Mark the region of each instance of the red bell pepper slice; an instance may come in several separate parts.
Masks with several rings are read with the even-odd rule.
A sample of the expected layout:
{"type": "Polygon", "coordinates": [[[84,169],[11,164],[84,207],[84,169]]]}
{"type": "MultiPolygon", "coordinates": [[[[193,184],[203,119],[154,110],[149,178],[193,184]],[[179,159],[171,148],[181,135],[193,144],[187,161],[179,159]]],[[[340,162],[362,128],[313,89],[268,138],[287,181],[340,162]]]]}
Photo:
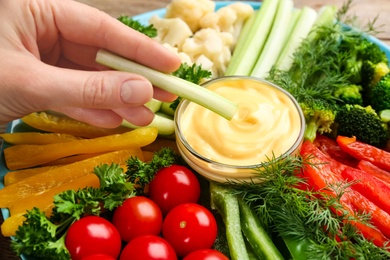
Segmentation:
{"type": "MultiPolygon", "coordinates": [[[[304,167],[303,174],[309,179],[309,183],[312,184],[314,189],[318,191],[322,190],[330,195],[336,196],[335,192],[330,190],[323,190],[331,184],[343,181],[342,172],[349,167],[338,162],[321,151],[312,143],[308,141],[305,141],[302,146],[301,151],[302,156],[309,159],[311,164],[304,167]]],[[[386,233],[390,235],[390,227],[382,226],[379,222],[383,220],[386,225],[390,223],[390,215],[380,209],[366,198],[350,188],[345,190],[345,192],[341,198],[340,203],[352,216],[355,215],[356,210],[363,212],[372,212],[373,223],[378,223],[383,228],[386,233]],[[355,197],[359,198],[353,203],[355,197]]],[[[389,240],[379,229],[354,221],[350,223],[355,226],[367,240],[372,240],[375,245],[382,246],[389,240]]]]}
{"type": "Polygon", "coordinates": [[[383,169],[390,171],[390,152],[381,149],[376,147],[356,140],[356,138],[352,137],[338,136],[336,140],[342,150],[346,152],[355,158],[359,160],[366,160],[383,169]]]}
{"type": "Polygon", "coordinates": [[[349,190],[344,193],[341,200],[352,205],[355,209],[355,211],[360,212],[367,213],[371,214],[371,220],[372,224],[380,230],[382,234],[389,238],[390,238],[390,215],[386,212],[380,208],[371,201],[361,194],[353,190],[349,190]]]}
{"type": "Polygon", "coordinates": [[[350,168],[346,168],[342,173],[343,178],[349,182],[353,182],[351,188],[355,190],[361,194],[372,202],[380,208],[386,212],[390,214],[390,187],[383,183],[382,181],[359,169],[350,168]]]}
{"type": "Polygon", "coordinates": [[[362,160],[358,162],[357,168],[362,170],[375,177],[390,185],[390,172],[387,171],[382,169],[370,162],[365,160],[362,160]]]}
{"type": "Polygon", "coordinates": [[[314,145],[318,147],[320,150],[327,154],[332,158],[344,164],[352,167],[356,167],[358,165],[359,161],[341,149],[336,140],[323,135],[317,135],[316,139],[313,141],[314,145]]]}

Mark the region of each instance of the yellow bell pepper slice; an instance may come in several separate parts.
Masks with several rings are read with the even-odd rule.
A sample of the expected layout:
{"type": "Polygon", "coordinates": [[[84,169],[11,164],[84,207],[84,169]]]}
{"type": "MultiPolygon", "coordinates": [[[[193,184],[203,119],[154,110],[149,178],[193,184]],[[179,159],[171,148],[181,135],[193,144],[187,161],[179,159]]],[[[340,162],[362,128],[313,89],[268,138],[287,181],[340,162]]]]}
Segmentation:
{"type": "Polygon", "coordinates": [[[4,157],[8,169],[13,170],[23,169],[40,165],[62,158],[78,154],[91,153],[99,153],[145,146],[153,142],[157,138],[158,132],[157,128],[147,127],[142,127],[122,134],[118,134],[90,139],[83,139],[71,141],[64,143],[58,143],[42,145],[18,145],[7,147],[4,151],[4,157]]]}
{"type": "Polygon", "coordinates": [[[54,143],[58,143],[71,141],[76,140],[81,138],[77,137],[68,134],[54,133],[50,133],[28,132],[16,132],[14,133],[6,133],[0,134],[0,138],[3,138],[4,141],[8,143],[13,145],[28,144],[38,145],[54,143]]]}
{"type": "Polygon", "coordinates": [[[101,164],[106,164],[116,163],[120,165],[124,165],[130,157],[138,157],[140,160],[144,160],[142,150],[139,148],[133,148],[129,149],[116,151],[104,154],[84,160],[52,169],[19,181],[0,190],[0,208],[7,208],[16,201],[50,189],[68,182],[76,178],[92,173],[95,167],[101,164]]]}
{"type": "Polygon", "coordinates": [[[99,177],[95,174],[91,173],[80,177],[70,181],[62,185],[57,186],[44,192],[39,194],[35,194],[26,198],[18,200],[9,206],[10,216],[15,215],[21,213],[25,214],[27,210],[30,210],[36,207],[42,210],[47,208],[53,204],[53,199],[55,195],[67,190],[75,190],[82,189],[88,187],[92,187],[96,188],[100,187],[99,177]]]}
{"type": "Polygon", "coordinates": [[[51,170],[59,166],[45,166],[43,167],[38,167],[8,172],[4,177],[4,186],[7,186],[17,182],[24,179],[35,175],[41,173],[45,171],[51,170]]]}
{"type": "Polygon", "coordinates": [[[103,136],[123,133],[129,131],[129,128],[121,126],[117,128],[113,129],[109,129],[97,127],[88,124],[71,118],[66,116],[55,114],[51,114],[44,112],[36,112],[26,116],[21,119],[24,123],[36,129],[47,132],[60,133],[68,134],[81,137],[90,138],[94,138],[103,136]]]}

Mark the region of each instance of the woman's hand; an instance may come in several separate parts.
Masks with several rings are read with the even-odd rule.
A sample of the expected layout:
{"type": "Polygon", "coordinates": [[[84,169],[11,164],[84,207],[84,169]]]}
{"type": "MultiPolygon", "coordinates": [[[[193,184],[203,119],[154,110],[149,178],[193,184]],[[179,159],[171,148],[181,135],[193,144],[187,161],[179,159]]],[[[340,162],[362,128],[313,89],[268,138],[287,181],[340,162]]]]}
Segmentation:
{"type": "Polygon", "coordinates": [[[150,82],[138,75],[116,71],[110,71],[95,62],[96,52],[102,48],[118,54],[139,63],[164,72],[171,72],[179,68],[180,62],[178,57],[151,39],[124,25],[116,19],[96,9],[72,0],[1,0],[0,6],[0,123],[5,123],[35,111],[54,110],[94,125],[104,127],[115,127],[120,125],[123,118],[135,124],[144,125],[149,124],[155,115],[143,105],[153,97],[165,101],[172,101],[176,96],[152,86],[150,82]]]}

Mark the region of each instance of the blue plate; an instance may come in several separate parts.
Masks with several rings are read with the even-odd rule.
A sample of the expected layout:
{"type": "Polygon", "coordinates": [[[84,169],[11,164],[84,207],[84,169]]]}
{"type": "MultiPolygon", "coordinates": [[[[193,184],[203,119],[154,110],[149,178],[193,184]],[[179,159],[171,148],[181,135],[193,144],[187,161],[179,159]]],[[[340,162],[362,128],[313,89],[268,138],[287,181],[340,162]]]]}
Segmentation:
{"type": "MultiPolygon", "coordinates": [[[[144,24],[148,24],[151,17],[155,15],[162,17],[165,15],[165,9],[159,9],[152,11],[148,12],[138,15],[137,15],[132,18],[144,24]]],[[[15,120],[8,125],[6,133],[19,132],[24,132],[34,130],[29,127],[19,120],[15,120]]],[[[5,174],[9,171],[8,170],[5,165],[3,149],[9,146],[3,142],[3,147],[1,147],[0,162],[0,189],[4,188],[3,182],[5,174]]],[[[390,47],[378,39],[372,36],[368,36],[370,40],[376,44],[386,53],[389,58],[390,56],[390,47]]],[[[245,1],[241,2],[249,4],[255,9],[259,9],[262,3],[257,2],[245,1]]],[[[216,2],[216,9],[226,6],[232,3],[232,1],[225,1],[221,2],[216,2]]],[[[4,220],[9,217],[9,213],[8,209],[1,209],[4,220]]],[[[24,260],[31,260],[34,258],[23,256],[21,258],[24,260]]]]}

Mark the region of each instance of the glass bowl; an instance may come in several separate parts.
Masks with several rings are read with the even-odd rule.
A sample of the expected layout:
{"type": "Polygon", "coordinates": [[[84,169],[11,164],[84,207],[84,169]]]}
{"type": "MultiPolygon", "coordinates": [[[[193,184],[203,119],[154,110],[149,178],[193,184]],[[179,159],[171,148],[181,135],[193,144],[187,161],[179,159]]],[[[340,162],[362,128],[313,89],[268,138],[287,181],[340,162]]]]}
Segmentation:
{"type": "Polygon", "coordinates": [[[291,94],[275,84],[259,78],[244,76],[226,76],[208,81],[202,85],[212,90],[238,104],[239,110],[230,121],[184,98],[178,106],[175,113],[175,129],[176,141],[179,152],[183,158],[196,172],[213,181],[224,182],[231,180],[246,181],[256,181],[255,174],[258,169],[269,163],[271,158],[278,160],[299,152],[303,139],[305,128],[305,121],[303,113],[298,103],[291,94]]]}

